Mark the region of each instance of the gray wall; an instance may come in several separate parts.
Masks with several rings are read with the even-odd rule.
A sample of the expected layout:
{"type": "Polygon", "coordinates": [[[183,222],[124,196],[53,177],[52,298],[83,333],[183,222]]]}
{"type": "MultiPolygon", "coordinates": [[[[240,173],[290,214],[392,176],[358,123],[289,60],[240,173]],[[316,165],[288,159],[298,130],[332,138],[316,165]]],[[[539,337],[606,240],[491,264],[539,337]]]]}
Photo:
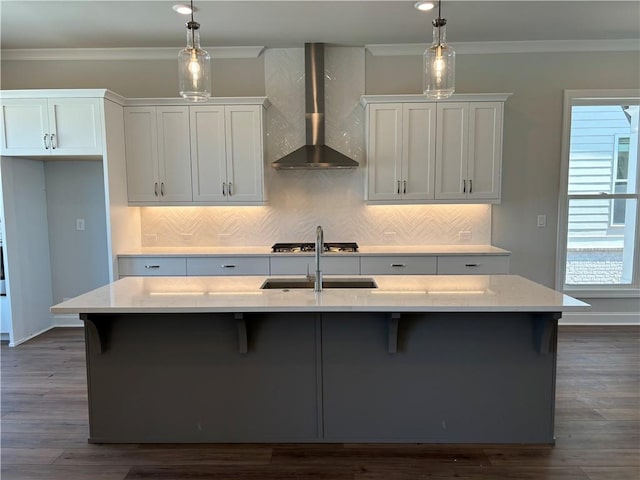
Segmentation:
{"type": "MultiPolygon", "coordinates": [[[[176,52],[176,60],[150,60],[144,61],[132,60],[110,61],[2,61],[1,66],[0,80],[2,89],[90,88],[106,88],[126,97],[136,98],[169,97],[177,96],[178,73],[176,52]]],[[[263,96],[265,91],[263,54],[256,59],[212,59],[212,92],[214,96],[263,96]]]]}
{"type": "Polygon", "coordinates": [[[44,165],[46,193],[46,201],[51,264],[53,302],[57,303],[108,283],[109,279],[108,270],[106,219],[102,161],[46,161],[44,165]],[[76,231],[76,221],[79,217],[85,220],[85,231],[76,231]]]}

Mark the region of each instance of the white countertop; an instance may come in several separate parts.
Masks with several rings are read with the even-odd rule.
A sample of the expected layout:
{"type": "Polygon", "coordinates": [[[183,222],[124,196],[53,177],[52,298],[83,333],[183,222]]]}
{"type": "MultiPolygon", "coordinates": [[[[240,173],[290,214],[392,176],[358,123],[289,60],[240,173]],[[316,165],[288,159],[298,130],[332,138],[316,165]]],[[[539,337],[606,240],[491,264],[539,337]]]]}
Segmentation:
{"type": "MultiPolygon", "coordinates": [[[[368,256],[401,255],[509,255],[509,251],[490,245],[361,245],[358,252],[352,253],[327,253],[323,255],[338,255],[347,256],[351,255],[368,256]]],[[[271,253],[271,246],[254,246],[220,247],[209,246],[205,247],[147,247],[119,253],[118,256],[124,257],[129,256],[256,256],[272,255],[283,256],[289,255],[298,256],[304,255],[313,256],[314,252],[302,253],[271,253]]]]}
{"type": "MultiPolygon", "coordinates": [[[[119,313],[272,312],[312,311],[317,312],[344,311],[363,312],[367,311],[390,312],[556,312],[588,309],[588,305],[573,298],[516,275],[441,276],[349,276],[349,278],[373,278],[379,287],[375,289],[326,289],[316,294],[312,289],[260,290],[261,285],[268,277],[261,276],[213,277],[127,277],[52,307],[51,312],[57,314],[80,313],[119,313]]],[[[325,280],[345,277],[325,276],[325,280]]]]}

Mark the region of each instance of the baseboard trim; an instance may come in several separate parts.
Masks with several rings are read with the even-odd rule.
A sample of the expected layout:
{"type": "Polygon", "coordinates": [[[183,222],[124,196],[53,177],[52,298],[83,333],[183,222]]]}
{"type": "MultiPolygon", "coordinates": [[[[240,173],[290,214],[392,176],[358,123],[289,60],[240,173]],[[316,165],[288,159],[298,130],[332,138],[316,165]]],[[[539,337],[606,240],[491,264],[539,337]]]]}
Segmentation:
{"type": "Polygon", "coordinates": [[[83,323],[79,318],[79,314],[67,314],[63,315],[55,315],[53,325],[55,327],[83,327],[83,323]]]}
{"type": "Polygon", "coordinates": [[[601,312],[577,312],[575,313],[564,313],[559,323],[561,325],[601,325],[605,326],[640,325],[640,314],[636,313],[621,313],[617,312],[613,313],[601,312]]]}
{"type": "Polygon", "coordinates": [[[9,343],[9,347],[16,347],[23,343],[27,342],[27,341],[36,337],[54,328],[54,324],[38,332],[20,340],[12,342],[9,343]]]}

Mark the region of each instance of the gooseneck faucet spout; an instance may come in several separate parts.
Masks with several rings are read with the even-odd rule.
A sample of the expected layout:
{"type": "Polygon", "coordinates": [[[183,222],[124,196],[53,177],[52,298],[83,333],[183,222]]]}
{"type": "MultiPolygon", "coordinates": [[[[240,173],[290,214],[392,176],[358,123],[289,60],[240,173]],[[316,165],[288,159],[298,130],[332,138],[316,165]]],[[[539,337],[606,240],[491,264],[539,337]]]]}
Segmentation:
{"type": "Polygon", "coordinates": [[[323,228],[319,225],[316,230],[315,260],[316,266],[314,292],[322,292],[322,273],[320,265],[320,257],[324,248],[323,228]]]}

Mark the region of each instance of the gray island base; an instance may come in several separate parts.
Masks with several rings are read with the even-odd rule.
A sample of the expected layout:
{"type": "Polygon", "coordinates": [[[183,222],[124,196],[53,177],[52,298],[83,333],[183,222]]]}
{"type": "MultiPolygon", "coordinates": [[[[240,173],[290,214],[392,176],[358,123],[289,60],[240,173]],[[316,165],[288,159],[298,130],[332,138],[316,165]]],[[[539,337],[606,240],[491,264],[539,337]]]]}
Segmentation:
{"type": "Polygon", "coordinates": [[[485,294],[463,295],[459,292],[429,296],[427,285],[421,295],[393,295],[383,277],[376,277],[378,296],[373,290],[332,293],[329,289],[315,295],[311,292],[267,292],[220,295],[210,276],[205,289],[210,294],[197,296],[192,285],[175,294],[154,295],[163,279],[125,279],[54,307],[53,312],[78,311],[85,324],[91,443],[257,442],[389,442],[554,444],[554,420],[557,322],[563,310],[583,308],[587,305],[521,278],[507,275],[484,277],[488,284],[485,294]],[[499,296],[529,286],[546,307],[515,299],[510,305],[494,306],[499,296]],[[340,308],[331,304],[352,297],[352,304],[340,308]],[[233,310],[223,302],[236,302],[233,310]]]}

